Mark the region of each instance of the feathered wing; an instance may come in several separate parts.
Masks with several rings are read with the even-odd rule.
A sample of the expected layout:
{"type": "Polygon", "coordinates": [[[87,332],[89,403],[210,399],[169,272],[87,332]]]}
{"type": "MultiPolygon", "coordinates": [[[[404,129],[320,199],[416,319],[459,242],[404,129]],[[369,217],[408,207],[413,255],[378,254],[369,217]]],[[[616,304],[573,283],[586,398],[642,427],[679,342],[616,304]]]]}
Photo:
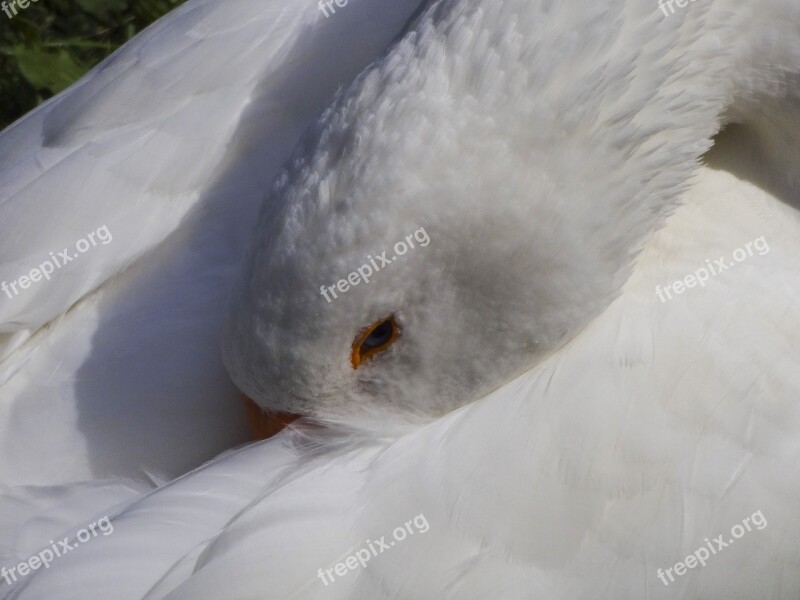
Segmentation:
{"type": "MultiPolygon", "coordinates": [[[[46,572],[60,564],[64,574],[72,570],[72,590],[62,589],[55,592],[57,597],[79,597],[89,589],[103,590],[117,600],[143,598],[173,567],[204,548],[228,523],[268,486],[285,475],[284,468],[294,456],[278,443],[248,447],[246,451],[234,451],[218,458],[214,462],[168,484],[157,492],[141,499],[121,513],[117,507],[125,491],[140,492],[123,481],[95,482],[88,490],[83,486],[70,486],[69,497],[59,496],[55,511],[50,507],[49,521],[29,528],[39,535],[39,540],[30,531],[19,538],[16,549],[17,558],[13,561],[4,556],[4,564],[12,565],[47,548],[50,540],[65,540],[72,549],[55,558],[46,572]],[[75,533],[104,517],[111,517],[111,523],[82,546],[75,533]],[[74,506],[73,498],[86,499],[89,491],[93,493],[92,508],[74,506]],[[69,527],[57,528],[58,518],[74,517],[69,527]],[[87,558],[100,568],[81,573],[87,558]],[[160,542],[156,552],[151,544],[157,538],[160,542]],[[81,509],[81,515],[75,519],[76,508],[81,509]],[[119,571],[124,562],[129,568],[119,571]],[[124,541],[123,546],[114,541],[124,541]]],[[[63,584],[34,577],[18,577],[11,587],[0,586],[0,598],[10,598],[39,594],[63,584]]],[[[175,574],[189,575],[175,568],[175,574]]]]}
{"type": "Polygon", "coordinates": [[[172,477],[246,438],[244,416],[219,358],[219,337],[224,304],[258,205],[301,134],[339,87],[346,85],[400,33],[421,0],[378,2],[355,0],[326,19],[315,3],[246,0],[189,2],[152,26],[66,91],[0,134],[0,279],[9,291],[0,293],[0,479],[9,484],[53,484],[97,477],[172,477]],[[51,271],[46,279],[19,282],[34,269],[51,271]]]}

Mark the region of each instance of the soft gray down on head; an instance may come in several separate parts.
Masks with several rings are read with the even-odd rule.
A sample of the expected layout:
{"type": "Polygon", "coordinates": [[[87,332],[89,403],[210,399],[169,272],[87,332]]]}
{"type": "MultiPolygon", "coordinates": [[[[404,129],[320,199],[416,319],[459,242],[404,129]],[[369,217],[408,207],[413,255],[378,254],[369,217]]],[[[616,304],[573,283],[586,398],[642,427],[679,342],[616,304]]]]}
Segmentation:
{"type": "MultiPolygon", "coordinates": [[[[434,3],[400,42],[338,98],[310,134],[266,201],[242,275],[231,302],[224,343],[225,362],[235,382],[264,408],[339,420],[371,415],[439,415],[485,394],[561,346],[615,297],[645,239],[664,221],[733,104],[766,88],[779,93],[778,79],[760,66],[786,63],[796,54],[788,34],[767,48],[725,1],[694,4],[691,15],[675,13],[667,19],[649,2],[612,1],[601,6],[519,0],[470,2],[444,0],[434,3]],[[395,244],[422,227],[431,242],[413,249],[345,291],[320,293],[383,252],[395,257],[395,244]],[[392,316],[400,332],[391,346],[354,368],[351,348],[364,328],[392,316]]],[[[782,2],[772,8],[786,14],[798,11],[782,2]]]]}

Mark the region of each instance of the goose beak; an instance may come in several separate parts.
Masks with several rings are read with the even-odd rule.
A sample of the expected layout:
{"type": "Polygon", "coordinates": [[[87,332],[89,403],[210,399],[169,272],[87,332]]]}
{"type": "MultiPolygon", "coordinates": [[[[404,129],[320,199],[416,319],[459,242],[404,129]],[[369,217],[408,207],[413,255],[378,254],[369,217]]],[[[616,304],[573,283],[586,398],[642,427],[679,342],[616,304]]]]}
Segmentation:
{"type": "Polygon", "coordinates": [[[288,425],[300,417],[297,415],[288,413],[268,412],[264,410],[250,398],[245,395],[242,396],[245,404],[248,422],[252,435],[255,440],[262,440],[267,439],[275,435],[281,431],[288,425]]]}

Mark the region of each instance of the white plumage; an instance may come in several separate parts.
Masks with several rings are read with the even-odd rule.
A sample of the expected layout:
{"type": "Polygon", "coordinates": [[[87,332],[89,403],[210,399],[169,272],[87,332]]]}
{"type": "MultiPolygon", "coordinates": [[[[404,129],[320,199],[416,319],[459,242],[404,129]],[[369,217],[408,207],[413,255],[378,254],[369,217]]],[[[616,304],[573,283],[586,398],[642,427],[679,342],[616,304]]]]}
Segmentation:
{"type": "Polygon", "coordinates": [[[13,298],[0,297],[0,395],[0,481],[10,484],[51,484],[114,476],[170,479],[246,438],[246,425],[238,394],[226,376],[219,357],[219,334],[224,303],[239,264],[257,206],[300,134],[338,87],[345,85],[397,35],[419,2],[394,2],[390,8],[356,2],[334,20],[320,21],[317,8],[297,3],[239,0],[229,3],[193,1],[157,23],[67,91],[6,130],[0,140],[1,193],[0,281],[14,281],[64,247],[74,253],[75,242],[105,224],[114,241],[98,246],[13,298]],[[341,42],[355,29],[360,36],[344,48],[341,42]]]}
{"type": "MultiPolygon", "coordinates": [[[[13,503],[19,518],[1,524],[18,538],[5,564],[26,559],[66,526],[115,510],[114,534],[94,540],[6,590],[8,598],[460,598],[797,598],[800,593],[800,464],[799,233],[796,161],[800,8],[781,0],[741,8],[725,0],[695,3],[666,19],[653,3],[619,0],[592,7],[543,1],[435,2],[402,39],[337,99],[311,132],[264,207],[232,307],[224,349],[236,382],[266,407],[298,411],[342,428],[338,435],[306,427],[230,453],[119,510],[110,508],[140,493],[144,484],[112,480],[74,487],[62,503],[57,492],[13,503]],[[328,305],[318,289],[411,231],[410,223],[426,225],[431,245],[328,305]],[[389,312],[399,315],[404,329],[395,347],[355,371],[346,360],[355,331],[389,312]],[[317,574],[421,513],[430,526],[326,586],[317,574]],[[758,510],[767,522],[665,587],[657,575],[758,510]],[[758,238],[769,247],[666,303],[654,291],[758,238]],[[696,161],[725,123],[702,167],[696,161]]],[[[19,346],[5,361],[3,444],[22,464],[3,458],[3,481],[65,484],[84,478],[137,476],[137,466],[173,473],[236,439],[216,432],[191,449],[166,435],[177,422],[124,404],[148,388],[101,367],[106,348],[128,353],[135,329],[119,324],[126,305],[154,330],[125,360],[147,369],[164,361],[138,362],[151,341],[185,343],[208,362],[172,351],[188,374],[213,377],[204,400],[223,414],[220,360],[204,345],[218,334],[221,302],[194,305],[205,336],[185,339],[161,301],[131,300],[125,288],[153,277],[151,264],[193,265],[203,291],[227,284],[239,251],[220,251],[222,239],[233,243],[261,192],[259,160],[275,168],[336,85],[321,86],[283,138],[230,145],[224,132],[211,133],[207,147],[174,148],[161,178],[149,176],[147,154],[112,167],[91,166],[78,180],[95,194],[94,178],[122,172],[140,189],[128,202],[146,215],[159,201],[144,206],[150,184],[175,211],[186,188],[203,195],[214,182],[167,168],[226,157],[226,173],[254,173],[223,186],[218,202],[187,201],[180,218],[152,225],[137,243],[115,245],[110,256],[80,259],[94,272],[53,281],[12,320],[21,332],[41,325],[141,255],[134,268],[102,286],[66,315],[19,346]],[[82,416],[81,370],[94,363],[102,379],[133,395],[105,395],[102,410],[124,410],[158,428],[161,447],[182,457],[172,463],[143,448],[88,444],[67,477],[41,470],[11,425],[34,427],[52,417],[39,385],[50,385],[82,416]],[[37,360],[71,376],[33,384],[37,360]],[[222,276],[207,280],[207,254],[217,253],[222,276]],[[94,336],[74,327],[83,311],[93,315],[94,336]],[[248,198],[247,209],[231,208],[233,189],[248,198]]],[[[69,117],[69,96],[56,99],[4,134],[0,144],[11,144],[21,127],[42,130],[43,113],[56,114],[58,144],[119,134],[112,146],[142,143],[149,112],[120,102],[132,89],[159,90],[151,83],[128,87],[123,61],[118,81],[98,94],[92,111],[69,117]]],[[[199,45],[180,55],[203,66],[203,44],[227,33],[224,44],[255,44],[239,25],[276,14],[243,1],[237,16],[210,2],[189,4],[178,15],[207,14],[206,26],[194,25],[199,45]]],[[[364,15],[383,14],[377,4],[351,2],[351,6],[314,26],[338,42],[328,64],[338,64],[364,15]]],[[[278,95],[289,82],[305,82],[304,41],[274,54],[293,66],[273,77],[254,67],[260,85],[278,95]]],[[[187,100],[206,84],[197,80],[171,90],[187,131],[203,109],[187,100]]],[[[92,422],[77,427],[44,426],[40,440],[92,438],[92,422]]],[[[156,369],[151,389],[171,389],[177,414],[196,392],[170,386],[169,374],[156,369]]],[[[268,94],[241,94],[265,131],[270,123],[268,94]]],[[[28,255],[4,235],[2,274],[19,274],[10,256],[28,255]]],[[[335,80],[351,79],[358,67],[380,54],[378,40],[335,80]]],[[[167,110],[147,126],[156,139],[176,123],[167,110]]],[[[182,70],[167,61],[144,69],[145,81],[182,70]]],[[[414,7],[410,4],[384,23],[397,34],[414,7]]],[[[11,199],[21,223],[33,223],[38,211],[11,199]]],[[[163,270],[178,299],[195,290],[163,270]]],[[[104,219],[116,237],[135,227],[111,223],[116,207],[104,219]]],[[[40,179],[49,191],[60,179],[43,165],[40,179]]],[[[168,45],[174,36],[165,26],[148,34],[168,45]]],[[[241,114],[224,109],[232,130],[242,131],[241,114]]],[[[87,210],[74,237],[83,236],[96,213],[87,210]]],[[[223,72],[234,79],[247,70],[238,60],[223,72]]]]}

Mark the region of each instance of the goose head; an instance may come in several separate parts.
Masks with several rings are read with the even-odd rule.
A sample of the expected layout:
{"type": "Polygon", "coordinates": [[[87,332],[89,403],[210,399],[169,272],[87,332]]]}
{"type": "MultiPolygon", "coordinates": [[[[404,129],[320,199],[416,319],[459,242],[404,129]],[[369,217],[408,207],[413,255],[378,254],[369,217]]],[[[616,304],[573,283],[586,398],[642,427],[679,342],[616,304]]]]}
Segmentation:
{"type": "Polygon", "coordinates": [[[530,81],[533,57],[495,37],[491,18],[508,18],[491,7],[477,14],[462,3],[442,3],[466,14],[427,14],[417,28],[335,100],[303,142],[264,203],[242,272],[231,298],[223,342],[224,361],[235,383],[264,410],[334,421],[387,423],[396,420],[436,417],[485,395],[554,352],[608,305],[628,276],[636,248],[653,224],[650,204],[632,205],[643,184],[623,168],[631,157],[620,147],[581,121],[580,115],[555,113],[544,83],[540,95],[520,90],[521,81],[530,81]],[[464,16],[475,36],[472,48],[458,52],[458,28],[441,24],[464,16]]]}

